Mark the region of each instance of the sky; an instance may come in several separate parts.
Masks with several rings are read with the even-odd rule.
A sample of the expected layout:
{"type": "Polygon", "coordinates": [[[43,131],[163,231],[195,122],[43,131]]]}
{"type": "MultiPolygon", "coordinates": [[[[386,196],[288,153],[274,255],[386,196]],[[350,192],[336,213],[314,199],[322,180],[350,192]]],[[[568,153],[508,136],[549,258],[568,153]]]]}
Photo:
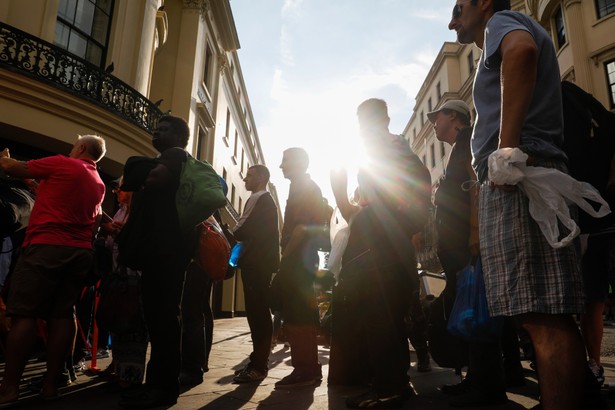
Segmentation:
{"type": "Polygon", "coordinates": [[[346,167],[352,190],[357,168],[363,155],[358,134],[356,107],[367,98],[381,98],[388,102],[391,121],[390,131],[401,135],[412,114],[416,96],[444,41],[455,41],[455,33],[446,29],[455,0],[230,0],[241,47],[238,51],[239,59],[264,156],[281,203],[285,203],[289,184],[283,177],[279,166],[284,149],[296,146],[305,148],[310,156],[309,173],[322,189],[324,196],[333,199],[329,182],[329,173],[332,168],[346,167]]]}

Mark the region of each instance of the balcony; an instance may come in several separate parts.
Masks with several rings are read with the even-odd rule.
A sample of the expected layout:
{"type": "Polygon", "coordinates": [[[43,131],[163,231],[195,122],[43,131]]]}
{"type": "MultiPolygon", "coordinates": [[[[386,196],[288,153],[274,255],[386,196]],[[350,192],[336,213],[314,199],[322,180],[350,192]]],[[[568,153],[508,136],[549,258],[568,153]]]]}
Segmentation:
{"type": "Polygon", "coordinates": [[[155,127],[158,120],[163,113],[150,100],[128,85],[114,77],[100,68],[54,45],[6,24],[0,22],[0,67],[29,77],[52,86],[97,105],[150,133],[155,127]]]}

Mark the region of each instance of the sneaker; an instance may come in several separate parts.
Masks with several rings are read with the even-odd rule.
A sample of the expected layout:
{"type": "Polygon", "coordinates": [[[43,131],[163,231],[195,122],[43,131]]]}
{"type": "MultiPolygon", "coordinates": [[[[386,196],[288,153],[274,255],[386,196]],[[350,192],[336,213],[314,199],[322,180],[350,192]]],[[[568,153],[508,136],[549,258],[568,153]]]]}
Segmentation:
{"type": "Polygon", "coordinates": [[[279,381],[275,383],[275,388],[278,389],[294,389],[292,388],[311,386],[318,384],[322,377],[323,376],[318,377],[318,375],[307,375],[297,371],[298,370],[294,370],[291,374],[283,378],[279,381]]]}
{"type": "Polygon", "coordinates": [[[236,376],[250,369],[251,367],[251,363],[248,363],[247,365],[239,369],[234,371],[234,376],[236,376]]]}
{"type": "Polygon", "coordinates": [[[110,355],[108,349],[99,349],[97,352],[96,358],[99,359],[108,358],[110,355]]]}
{"type": "Polygon", "coordinates": [[[246,383],[260,381],[267,377],[267,372],[260,371],[254,368],[250,367],[245,369],[245,370],[234,376],[233,381],[237,383],[246,383]]]}
{"type": "Polygon", "coordinates": [[[463,394],[469,391],[471,387],[471,381],[467,378],[459,383],[455,384],[448,384],[441,386],[440,390],[447,396],[458,396],[463,394]]]}
{"type": "Polygon", "coordinates": [[[598,366],[594,359],[589,359],[588,364],[591,371],[595,377],[601,387],[604,384],[605,380],[604,374],[604,370],[603,366],[598,366]]]}
{"type": "Polygon", "coordinates": [[[348,408],[359,409],[367,408],[372,409],[383,409],[400,408],[407,397],[407,394],[399,393],[401,394],[382,395],[378,395],[374,390],[370,390],[362,394],[346,399],[346,405],[348,408]]]}

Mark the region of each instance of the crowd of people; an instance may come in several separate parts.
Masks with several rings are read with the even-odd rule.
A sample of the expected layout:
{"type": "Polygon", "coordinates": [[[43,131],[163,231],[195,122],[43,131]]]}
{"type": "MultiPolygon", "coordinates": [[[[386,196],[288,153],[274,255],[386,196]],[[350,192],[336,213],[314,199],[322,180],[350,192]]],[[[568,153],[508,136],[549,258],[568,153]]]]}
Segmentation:
{"type": "MultiPolygon", "coordinates": [[[[356,108],[361,140],[368,157],[357,175],[358,187],[351,201],[348,195],[348,175],[341,169],[330,174],[337,209],[350,228],[336,284],[333,289],[329,385],[364,385],[366,392],[345,401],[348,408],[399,408],[416,393],[409,379],[411,341],[418,355],[418,371],[430,371],[425,309],[420,299],[416,255],[430,210],[434,206],[439,259],[448,281],[441,297],[447,316],[456,300],[456,273],[480,257],[490,316],[503,318],[501,330],[491,340],[469,340],[463,353],[469,369],[462,383],[442,386],[453,407],[495,406],[507,403],[506,388],[525,383],[519,355],[519,336],[531,340],[539,383],[542,409],[604,408],[598,391],[605,374],[600,364],[601,320],[606,296],[605,281],[591,279],[594,273],[605,279],[612,267],[613,240],[606,228],[582,246],[580,239],[558,249],[550,245],[531,215],[527,196],[518,186],[491,182],[489,157],[501,150],[516,148],[527,154],[526,164],[567,172],[566,156],[562,148],[563,126],[561,86],[555,50],[547,32],[528,16],[511,10],[509,0],[456,0],[449,26],[462,44],[475,43],[482,51],[474,83],[475,122],[466,102],[449,99],[427,115],[439,140],[453,147],[444,173],[432,198],[431,175],[403,137],[390,132],[387,102],[371,97],[356,108]],[[572,315],[584,313],[580,330],[572,315]]],[[[211,279],[192,260],[200,232],[181,230],[175,201],[191,131],[184,119],[166,114],[159,121],[151,142],[159,154],[156,158],[132,157],[113,190],[118,200],[112,217],[101,211],[106,188],[95,167],[106,151],[104,138],[93,135],[79,136],[68,156],[59,155],[23,162],[11,158],[7,148],[0,155],[0,169],[9,177],[39,182],[19,256],[12,264],[6,302],[12,326],[6,341],[6,366],[0,389],[0,409],[18,404],[20,379],[40,331],[37,319],[45,320],[47,370],[40,385],[40,397],[50,401],[58,396],[58,378],[73,356],[76,333],[75,308],[95,267],[93,241],[100,236],[110,257],[109,271],[137,289],[137,297],[131,300],[136,319],[131,326],[110,328],[114,360],[105,374],[114,376],[122,392],[121,408],[145,408],[176,404],[181,387],[201,384],[212,346],[211,279]],[[146,366],[148,344],[152,347],[146,366]]],[[[274,330],[272,311],[283,318],[283,333],[290,346],[292,372],[275,383],[275,389],[287,390],[319,384],[324,376],[318,358],[319,311],[314,286],[324,234],[331,214],[318,185],[309,177],[309,156],[302,147],[284,149],[280,169],[290,185],[282,226],[278,227],[278,209],[267,189],[271,172],[265,165],[251,165],[243,181],[251,195],[230,235],[243,246],[239,259],[247,319],[254,347],[245,366],[233,374],[234,383],[258,383],[267,377],[274,330]]]]}

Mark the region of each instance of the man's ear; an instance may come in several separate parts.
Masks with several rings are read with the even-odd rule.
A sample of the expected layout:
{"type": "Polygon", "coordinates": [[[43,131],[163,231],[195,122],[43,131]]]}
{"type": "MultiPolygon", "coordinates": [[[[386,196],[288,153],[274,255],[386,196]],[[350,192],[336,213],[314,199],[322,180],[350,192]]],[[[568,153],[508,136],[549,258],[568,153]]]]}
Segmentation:
{"type": "Polygon", "coordinates": [[[481,11],[485,12],[492,11],[493,9],[493,0],[479,0],[479,1],[478,5],[481,11]]]}

